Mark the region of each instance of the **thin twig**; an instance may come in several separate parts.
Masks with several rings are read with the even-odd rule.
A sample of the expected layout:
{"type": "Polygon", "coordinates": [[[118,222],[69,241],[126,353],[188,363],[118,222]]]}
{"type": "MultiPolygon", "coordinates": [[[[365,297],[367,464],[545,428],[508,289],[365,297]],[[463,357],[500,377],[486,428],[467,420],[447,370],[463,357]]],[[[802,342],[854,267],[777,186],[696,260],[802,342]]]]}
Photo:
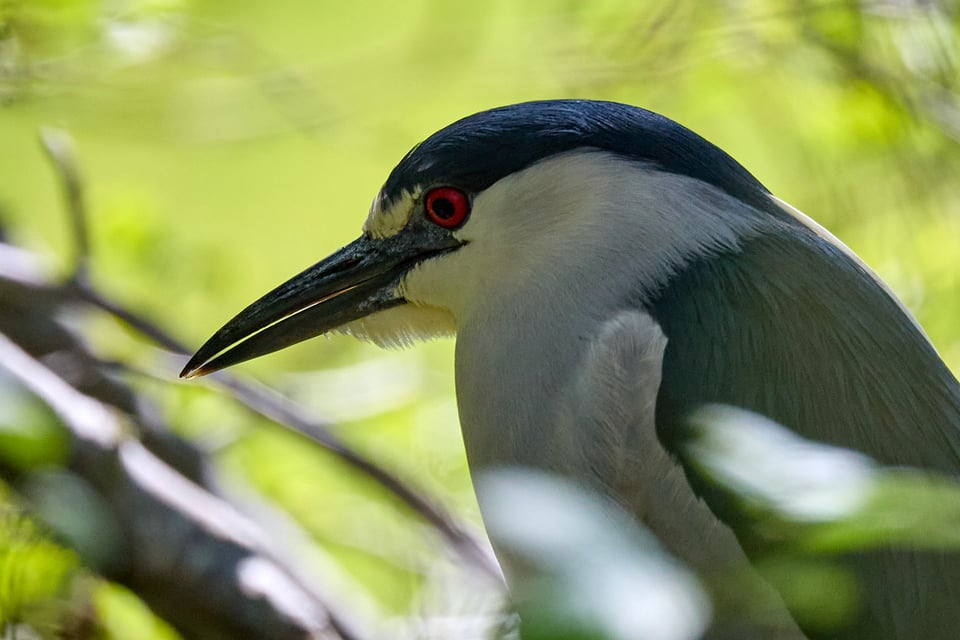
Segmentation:
{"type": "Polygon", "coordinates": [[[70,216],[75,246],[75,261],[73,278],[80,281],[86,281],[88,274],[90,251],[90,244],[88,228],[88,216],[84,192],[84,187],[79,170],[72,138],[67,132],[53,128],[46,127],[41,129],[40,138],[43,147],[54,165],[62,187],[66,208],[70,216]]]}

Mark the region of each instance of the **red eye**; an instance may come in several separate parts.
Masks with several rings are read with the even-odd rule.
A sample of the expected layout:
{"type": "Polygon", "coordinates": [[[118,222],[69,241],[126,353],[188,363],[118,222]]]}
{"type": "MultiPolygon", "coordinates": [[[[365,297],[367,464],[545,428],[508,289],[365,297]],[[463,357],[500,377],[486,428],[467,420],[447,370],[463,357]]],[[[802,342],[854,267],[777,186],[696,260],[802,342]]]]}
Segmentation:
{"type": "Polygon", "coordinates": [[[427,195],[425,201],[425,208],[427,215],[431,221],[440,226],[449,229],[453,229],[462,225],[470,213],[470,202],[468,196],[458,189],[450,187],[441,187],[431,190],[427,195]]]}

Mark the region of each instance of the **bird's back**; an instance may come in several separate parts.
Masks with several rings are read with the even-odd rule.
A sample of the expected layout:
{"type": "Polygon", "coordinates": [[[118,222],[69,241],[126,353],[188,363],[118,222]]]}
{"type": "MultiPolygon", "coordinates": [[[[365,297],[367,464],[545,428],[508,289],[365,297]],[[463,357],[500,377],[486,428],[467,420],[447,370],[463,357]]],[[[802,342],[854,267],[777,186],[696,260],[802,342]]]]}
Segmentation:
{"type": "MultiPolygon", "coordinates": [[[[683,268],[648,306],[668,337],[657,404],[657,433],[667,447],[682,457],[690,412],[705,403],[723,403],[760,413],[809,439],[861,451],[885,465],[911,467],[960,476],[960,386],[925,337],[881,284],[837,247],[799,226],[786,225],[745,241],[738,251],[704,256],[683,268]]],[[[960,626],[960,554],[887,549],[844,556],[842,562],[853,569],[864,593],[863,615],[847,633],[822,637],[888,640],[945,640],[956,637],[960,626]]],[[[689,479],[719,517],[732,524],[748,553],[762,553],[764,544],[736,504],[687,466],[689,479]]]]}

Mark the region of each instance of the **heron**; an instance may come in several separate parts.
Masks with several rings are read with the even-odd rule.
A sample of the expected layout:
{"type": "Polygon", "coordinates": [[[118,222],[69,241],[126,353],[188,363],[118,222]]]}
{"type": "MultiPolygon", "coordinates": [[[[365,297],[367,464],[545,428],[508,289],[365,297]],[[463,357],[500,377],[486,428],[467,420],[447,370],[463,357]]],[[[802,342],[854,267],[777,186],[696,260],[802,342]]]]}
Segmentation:
{"type": "MultiPolygon", "coordinates": [[[[862,452],[881,463],[957,476],[960,469],[960,385],[909,311],[867,265],[821,225],[774,195],[728,153],[671,119],[632,105],[592,100],[545,100],[500,107],[465,117],[425,139],[402,158],[375,197],[359,238],[242,309],[199,349],[182,372],[187,377],[206,374],[335,330],[390,347],[437,336],[455,336],[455,378],[459,416],[471,474],[510,465],[542,469],[596,487],[623,504],[676,555],[696,569],[708,569],[721,558],[754,557],[763,535],[688,457],[689,417],[704,405],[723,404],[757,413],[810,440],[862,452]]],[[[960,559],[956,554],[885,548],[844,556],[842,562],[860,580],[861,603],[841,628],[825,632],[801,626],[793,637],[889,640],[953,640],[960,631],[960,559]]]]}

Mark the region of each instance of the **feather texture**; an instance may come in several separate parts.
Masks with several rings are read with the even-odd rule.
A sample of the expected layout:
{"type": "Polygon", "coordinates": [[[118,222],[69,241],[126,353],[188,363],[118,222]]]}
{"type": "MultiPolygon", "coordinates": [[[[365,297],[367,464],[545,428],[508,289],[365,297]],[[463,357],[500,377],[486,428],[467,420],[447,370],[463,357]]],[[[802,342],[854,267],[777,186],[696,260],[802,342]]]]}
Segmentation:
{"type": "Polygon", "coordinates": [[[732,584],[752,596],[756,618],[731,624],[722,616],[714,621],[704,640],[801,640],[805,638],[772,587],[753,571],[732,530],[717,518],[691,487],[679,461],[664,448],[657,438],[655,424],[656,395],[660,386],[662,359],[668,341],[652,317],[637,311],[624,311],[603,324],[588,346],[574,378],[556,408],[557,438],[566,438],[565,472],[582,484],[586,482],[617,501],[649,529],[670,552],[704,577],[727,576],[722,585],[727,589],[732,584]]]}
{"type": "MultiPolygon", "coordinates": [[[[786,225],[743,242],[737,251],[702,257],[682,269],[647,306],[669,339],[657,405],[657,434],[669,449],[683,458],[688,416],[705,403],[729,404],[765,415],[810,439],[864,452],[883,464],[921,468],[957,476],[960,469],[960,386],[927,340],[875,278],[828,241],[797,227],[786,225]]],[[[956,638],[960,622],[960,555],[888,549],[845,557],[844,561],[858,576],[865,595],[861,617],[844,633],[824,637],[887,640],[945,640],[956,638]]],[[[733,526],[748,552],[762,552],[764,542],[741,512],[688,465],[688,478],[718,516],[733,526]]]]}

